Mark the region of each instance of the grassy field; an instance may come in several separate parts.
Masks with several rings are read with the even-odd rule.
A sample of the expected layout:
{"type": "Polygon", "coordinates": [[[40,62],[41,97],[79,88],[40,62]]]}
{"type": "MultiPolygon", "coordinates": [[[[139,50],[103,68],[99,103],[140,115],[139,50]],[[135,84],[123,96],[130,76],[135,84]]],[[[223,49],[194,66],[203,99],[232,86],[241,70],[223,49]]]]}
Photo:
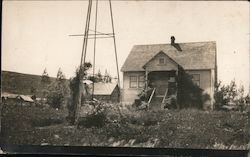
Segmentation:
{"type": "Polygon", "coordinates": [[[228,112],[216,111],[208,112],[190,109],[188,110],[144,111],[136,111],[131,108],[121,108],[118,111],[117,107],[108,107],[103,114],[89,118],[82,118],[78,127],[71,126],[66,122],[67,110],[57,110],[47,107],[37,107],[5,105],[2,109],[2,129],[0,142],[4,143],[13,144],[54,145],[103,146],[136,147],[154,147],[202,148],[225,149],[250,149],[249,112],[228,112]],[[103,120],[101,125],[93,125],[100,122],[100,118],[103,120]]]}

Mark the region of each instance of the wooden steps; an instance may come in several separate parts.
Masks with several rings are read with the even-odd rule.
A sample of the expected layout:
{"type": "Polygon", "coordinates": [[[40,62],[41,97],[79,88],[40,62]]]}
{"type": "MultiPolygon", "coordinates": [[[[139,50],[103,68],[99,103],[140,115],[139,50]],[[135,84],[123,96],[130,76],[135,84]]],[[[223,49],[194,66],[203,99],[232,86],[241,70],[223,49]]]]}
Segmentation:
{"type": "Polygon", "coordinates": [[[152,100],[149,106],[149,109],[156,110],[162,109],[161,108],[161,104],[164,97],[165,96],[154,96],[152,99],[152,100]]]}

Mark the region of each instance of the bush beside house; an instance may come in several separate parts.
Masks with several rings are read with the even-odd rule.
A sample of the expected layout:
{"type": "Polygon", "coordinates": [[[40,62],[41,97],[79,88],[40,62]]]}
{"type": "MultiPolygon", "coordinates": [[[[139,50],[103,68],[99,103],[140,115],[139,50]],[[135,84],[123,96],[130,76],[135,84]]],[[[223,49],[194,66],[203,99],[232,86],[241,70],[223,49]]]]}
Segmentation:
{"type": "Polygon", "coordinates": [[[237,86],[235,82],[235,80],[234,80],[228,85],[222,85],[220,81],[217,85],[216,84],[214,99],[215,97],[215,109],[220,110],[224,109],[225,110],[238,110],[243,111],[247,110],[248,107],[249,109],[250,101],[249,93],[248,95],[244,95],[244,89],[242,85],[239,89],[237,86]]]}

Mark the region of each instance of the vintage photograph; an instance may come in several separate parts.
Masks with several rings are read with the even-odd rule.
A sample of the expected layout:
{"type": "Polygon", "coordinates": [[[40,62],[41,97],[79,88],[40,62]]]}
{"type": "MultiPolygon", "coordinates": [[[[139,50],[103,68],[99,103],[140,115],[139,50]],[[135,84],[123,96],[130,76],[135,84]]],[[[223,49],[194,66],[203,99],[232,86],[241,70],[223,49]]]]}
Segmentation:
{"type": "Polygon", "coordinates": [[[4,0],[2,4],[2,50],[1,89],[0,144],[9,144],[51,146],[77,146],[163,148],[180,148],[246,150],[250,150],[250,63],[250,15],[249,2],[245,1],[136,1],[98,0],[62,1],[48,1],[4,0]]]}

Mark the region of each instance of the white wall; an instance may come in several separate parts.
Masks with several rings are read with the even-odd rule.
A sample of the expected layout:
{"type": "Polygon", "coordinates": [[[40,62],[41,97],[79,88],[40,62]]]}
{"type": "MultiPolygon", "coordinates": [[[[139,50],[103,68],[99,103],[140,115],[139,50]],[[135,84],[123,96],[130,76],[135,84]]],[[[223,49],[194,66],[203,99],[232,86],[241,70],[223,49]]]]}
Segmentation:
{"type": "Polygon", "coordinates": [[[141,88],[131,88],[129,87],[130,81],[129,83],[130,76],[136,76],[143,75],[144,77],[145,73],[146,72],[124,72],[123,75],[123,87],[122,102],[127,103],[133,103],[135,99],[140,98],[137,96],[143,89],[141,88]]]}

